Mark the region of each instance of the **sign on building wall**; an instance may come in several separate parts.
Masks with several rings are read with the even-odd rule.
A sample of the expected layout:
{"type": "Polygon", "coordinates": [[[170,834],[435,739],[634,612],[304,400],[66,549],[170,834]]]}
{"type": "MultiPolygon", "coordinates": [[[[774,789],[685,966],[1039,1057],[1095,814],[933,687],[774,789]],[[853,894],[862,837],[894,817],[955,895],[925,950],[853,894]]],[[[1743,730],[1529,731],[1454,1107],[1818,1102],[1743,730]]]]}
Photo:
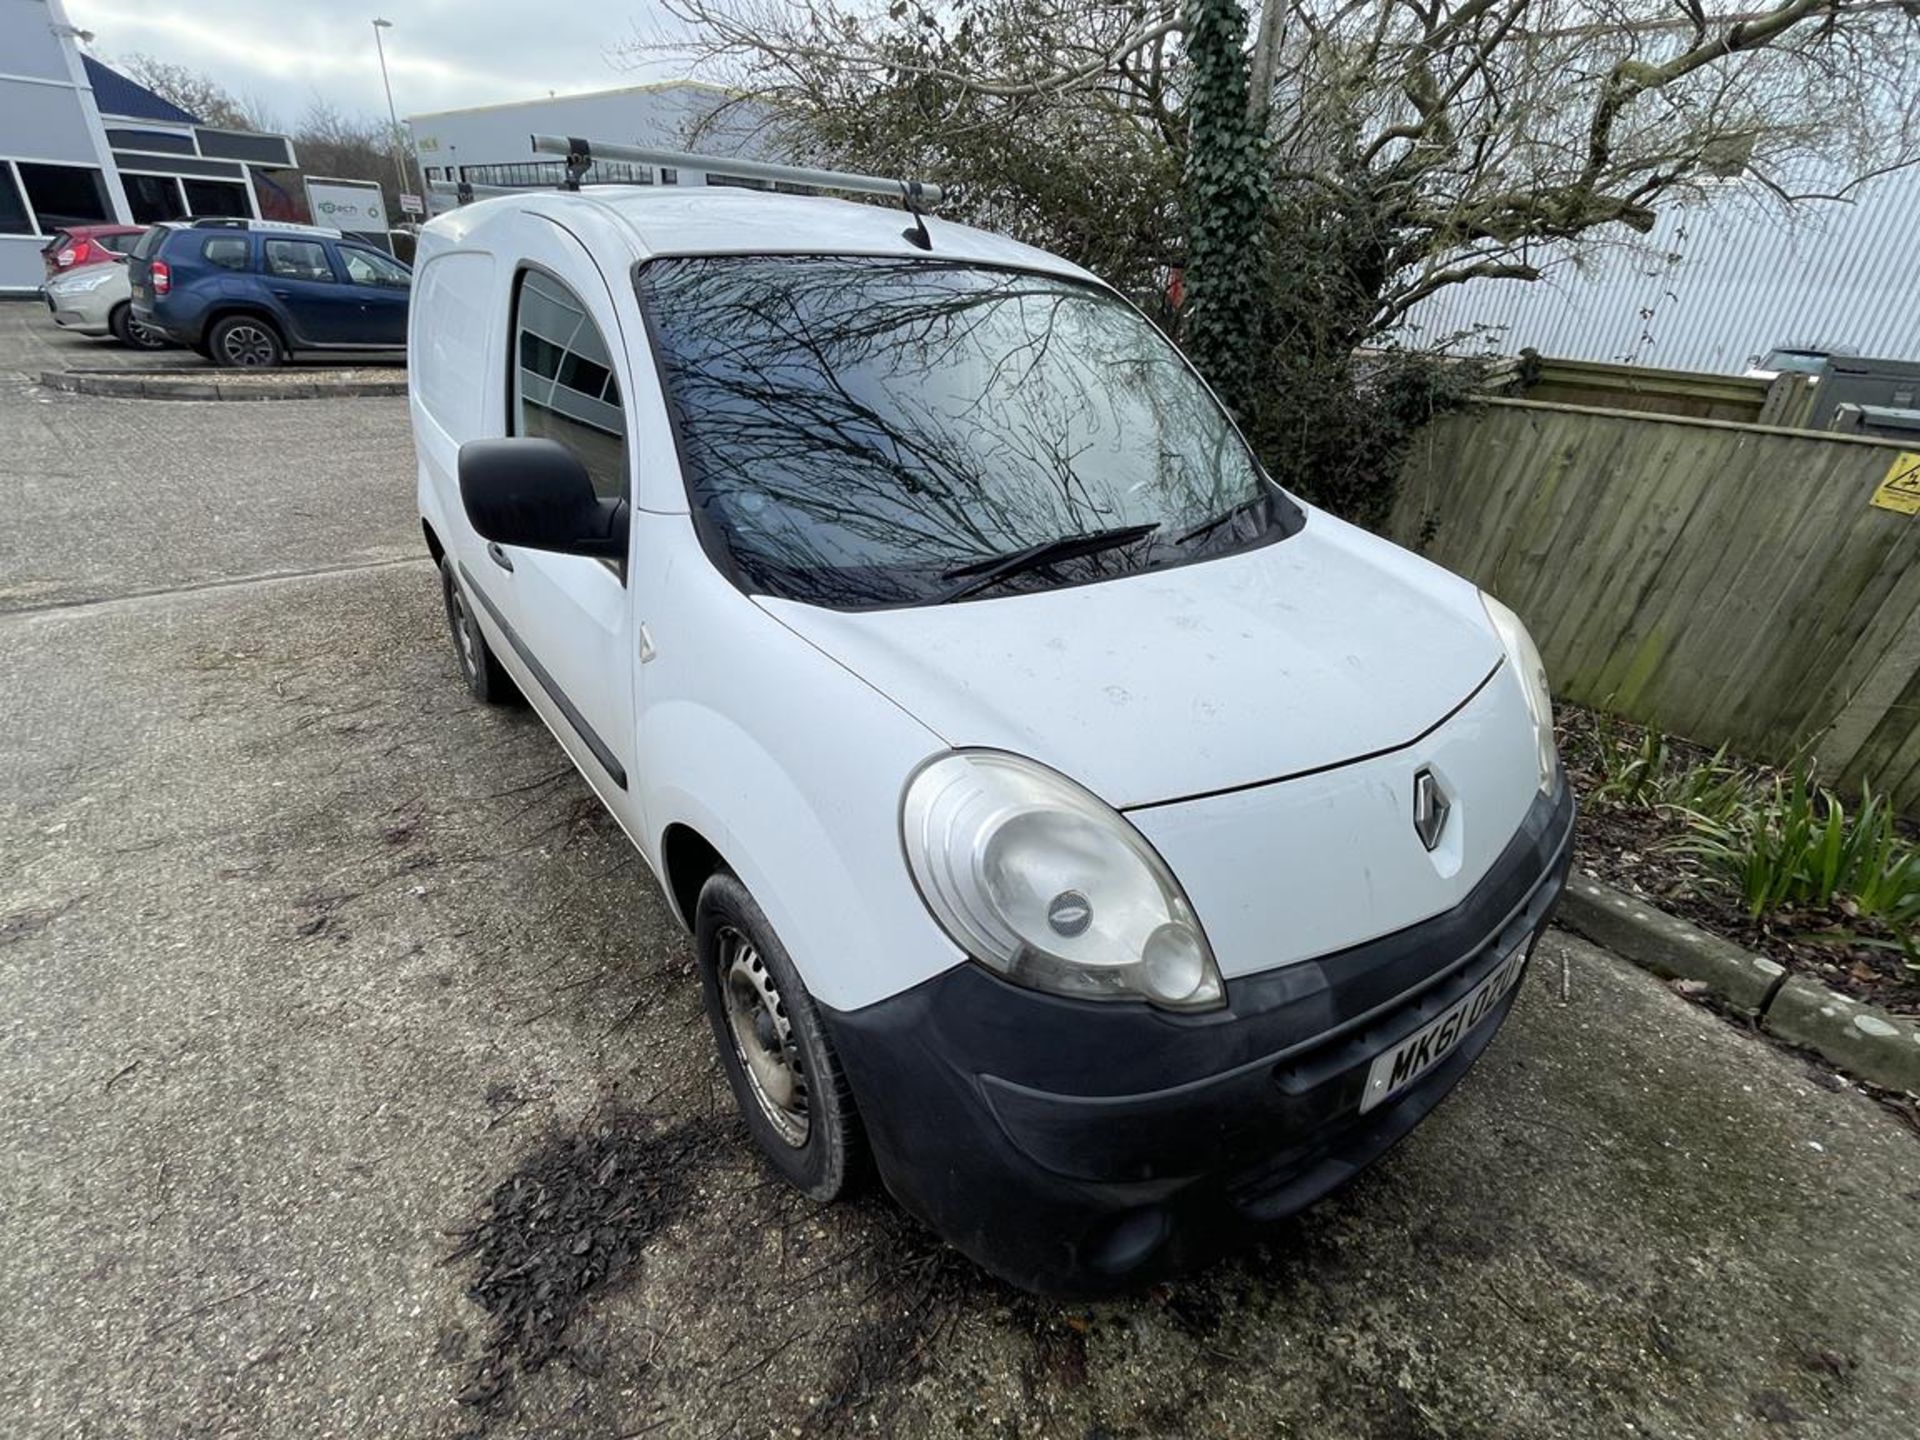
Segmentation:
{"type": "Polygon", "coordinates": [[[307,178],[305,186],[312,223],[351,233],[370,233],[384,236],[390,227],[380,187],[372,182],[307,178]]]}

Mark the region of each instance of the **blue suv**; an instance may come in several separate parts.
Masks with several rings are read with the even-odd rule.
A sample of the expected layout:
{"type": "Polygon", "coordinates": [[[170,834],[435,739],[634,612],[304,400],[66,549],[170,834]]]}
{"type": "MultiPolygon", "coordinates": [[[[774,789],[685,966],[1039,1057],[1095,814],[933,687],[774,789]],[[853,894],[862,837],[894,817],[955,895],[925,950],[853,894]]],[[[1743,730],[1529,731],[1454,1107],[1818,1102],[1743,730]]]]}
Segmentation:
{"type": "Polygon", "coordinates": [[[132,310],[139,321],[225,367],[278,366],[293,352],[404,350],[411,279],[411,269],[386,253],[327,228],[247,219],[205,219],[153,225],[128,257],[132,310]]]}

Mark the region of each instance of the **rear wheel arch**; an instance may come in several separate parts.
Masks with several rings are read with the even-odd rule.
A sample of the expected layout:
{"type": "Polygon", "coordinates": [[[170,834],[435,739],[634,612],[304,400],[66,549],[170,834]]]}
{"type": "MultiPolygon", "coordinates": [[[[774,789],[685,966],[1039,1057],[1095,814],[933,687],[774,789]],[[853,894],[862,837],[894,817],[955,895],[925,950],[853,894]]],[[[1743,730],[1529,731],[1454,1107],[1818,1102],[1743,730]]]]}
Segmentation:
{"type": "Polygon", "coordinates": [[[209,308],[204,317],[203,333],[208,332],[222,320],[238,316],[244,316],[263,322],[272,327],[284,342],[286,338],[286,331],[271,311],[262,306],[253,304],[228,302],[209,308]]]}

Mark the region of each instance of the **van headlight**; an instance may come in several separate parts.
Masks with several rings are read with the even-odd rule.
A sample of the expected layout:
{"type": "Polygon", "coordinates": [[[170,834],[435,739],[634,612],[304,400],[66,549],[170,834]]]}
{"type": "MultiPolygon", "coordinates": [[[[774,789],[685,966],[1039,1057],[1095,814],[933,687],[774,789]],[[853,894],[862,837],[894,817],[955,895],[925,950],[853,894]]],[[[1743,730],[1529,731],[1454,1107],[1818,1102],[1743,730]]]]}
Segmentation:
{"type": "Polygon", "coordinates": [[[1207,1009],[1224,1004],[1224,987],[1209,945],[1180,886],[1158,855],[1121,815],[1079,786],[1035,762],[997,751],[951,752],[920,767],[907,786],[902,809],[903,842],[910,868],[929,910],[952,939],[971,957],[1015,982],[1052,993],[1088,999],[1132,998],[1177,1011],[1207,1009]]]}
{"type": "Polygon", "coordinates": [[[1558,773],[1558,760],[1554,729],[1551,693],[1543,661],[1525,626],[1516,613],[1482,590],[1481,598],[1490,622],[1505,650],[1508,659],[1520,680],[1524,699],[1534,726],[1539,773],[1538,782],[1542,793],[1552,793],[1558,773]]]}

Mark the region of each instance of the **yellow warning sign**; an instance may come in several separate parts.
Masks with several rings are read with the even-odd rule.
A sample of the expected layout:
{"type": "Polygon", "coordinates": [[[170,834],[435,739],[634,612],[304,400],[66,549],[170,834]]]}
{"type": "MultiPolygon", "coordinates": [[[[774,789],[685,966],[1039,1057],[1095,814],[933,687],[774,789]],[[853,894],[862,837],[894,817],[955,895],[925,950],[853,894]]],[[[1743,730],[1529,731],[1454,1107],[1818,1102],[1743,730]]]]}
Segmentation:
{"type": "Polygon", "coordinates": [[[1920,513],[1920,454],[1904,452],[1897,456],[1871,498],[1871,506],[1909,515],[1920,513]]]}

